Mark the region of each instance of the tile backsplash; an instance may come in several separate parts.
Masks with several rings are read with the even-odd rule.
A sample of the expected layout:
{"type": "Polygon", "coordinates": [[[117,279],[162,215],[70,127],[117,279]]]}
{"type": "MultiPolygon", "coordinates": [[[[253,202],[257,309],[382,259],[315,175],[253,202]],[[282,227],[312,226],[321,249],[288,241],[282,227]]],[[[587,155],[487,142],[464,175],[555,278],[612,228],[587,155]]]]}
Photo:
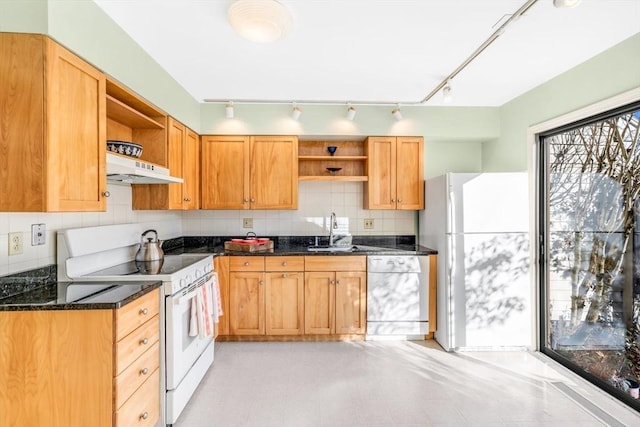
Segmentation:
{"type": "Polygon", "coordinates": [[[169,211],[134,211],[131,207],[131,186],[109,184],[108,189],[111,195],[107,202],[107,212],[96,213],[0,213],[0,276],[29,270],[56,263],[56,232],[61,229],[127,223],[140,223],[157,230],[161,240],[186,235],[245,235],[249,230],[259,235],[328,235],[328,218],[332,211],[336,213],[339,226],[338,233],[347,233],[363,235],[413,235],[417,233],[417,214],[413,211],[384,211],[363,209],[363,184],[359,182],[301,182],[299,186],[299,210],[267,210],[169,211]],[[24,235],[23,254],[8,256],[8,234],[21,231],[24,235]],[[31,224],[46,224],[46,244],[41,246],[31,246],[31,224]],[[372,218],[375,226],[371,229],[364,229],[364,218],[372,218]],[[250,218],[253,222],[253,228],[243,228],[243,218],[250,218]]]}

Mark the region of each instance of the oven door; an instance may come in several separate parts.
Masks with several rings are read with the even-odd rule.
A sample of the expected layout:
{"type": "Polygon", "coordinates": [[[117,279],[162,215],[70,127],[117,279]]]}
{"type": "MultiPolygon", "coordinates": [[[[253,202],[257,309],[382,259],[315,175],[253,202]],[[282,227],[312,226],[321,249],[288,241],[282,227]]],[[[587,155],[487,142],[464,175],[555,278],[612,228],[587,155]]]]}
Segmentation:
{"type": "MultiPolygon", "coordinates": [[[[166,297],[166,372],[167,378],[166,389],[174,391],[213,339],[213,303],[212,292],[208,292],[204,296],[209,309],[209,322],[211,334],[207,334],[197,328],[203,329],[204,317],[197,319],[201,314],[197,311],[198,297],[206,283],[214,285],[218,277],[213,273],[204,279],[173,295],[166,297]]],[[[208,288],[213,290],[213,285],[208,288]]]]}

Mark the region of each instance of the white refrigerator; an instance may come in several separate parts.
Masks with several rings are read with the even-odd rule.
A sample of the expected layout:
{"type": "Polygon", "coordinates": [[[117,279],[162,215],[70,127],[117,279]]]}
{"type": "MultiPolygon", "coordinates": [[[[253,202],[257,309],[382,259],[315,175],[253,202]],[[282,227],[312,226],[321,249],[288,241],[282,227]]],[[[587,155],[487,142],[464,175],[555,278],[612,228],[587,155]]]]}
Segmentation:
{"type": "Polygon", "coordinates": [[[533,349],[535,345],[532,309],[534,305],[531,278],[529,219],[530,213],[528,190],[528,178],[526,173],[451,173],[425,181],[425,209],[419,213],[419,244],[438,250],[437,279],[437,321],[435,339],[446,351],[465,350],[533,349]]]}

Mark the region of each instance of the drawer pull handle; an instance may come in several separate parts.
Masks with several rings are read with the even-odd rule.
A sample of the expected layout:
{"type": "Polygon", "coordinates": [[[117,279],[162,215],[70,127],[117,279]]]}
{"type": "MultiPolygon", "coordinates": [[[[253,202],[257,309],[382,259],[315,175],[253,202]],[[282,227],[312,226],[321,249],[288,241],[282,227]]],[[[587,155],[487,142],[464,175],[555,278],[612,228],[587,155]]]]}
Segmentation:
{"type": "Polygon", "coordinates": [[[245,262],[244,265],[246,267],[247,267],[251,264],[249,262],[245,262]]]}
{"type": "Polygon", "coordinates": [[[287,262],[285,260],[282,264],[282,266],[287,266],[287,262]]]}
{"type": "Polygon", "coordinates": [[[283,273],[282,276],[282,278],[287,278],[287,274],[285,273],[283,273]]]}
{"type": "Polygon", "coordinates": [[[149,339],[145,337],[144,339],[140,340],[140,344],[143,345],[147,345],[149,343],[149,339]]]}
{"type": "Polygon", "coordinates": [[[147,375],[149,370],[147,369],[149,368],[144,368],[140,370],[140,375],[147,375]]]}
{"type": "Polygon", "coordinates": [[[139,313],[142,315],[147,315],[149,311],[148,308],[144,308],[142,309],[141,309],[139,313]]]}
{"type": "Polygon", "coordinates": [[[143,420],[144,420],[148,419],[149,415],[148,412],[145,411],[141,416],[140,414],[140,419],[143,420]]]}

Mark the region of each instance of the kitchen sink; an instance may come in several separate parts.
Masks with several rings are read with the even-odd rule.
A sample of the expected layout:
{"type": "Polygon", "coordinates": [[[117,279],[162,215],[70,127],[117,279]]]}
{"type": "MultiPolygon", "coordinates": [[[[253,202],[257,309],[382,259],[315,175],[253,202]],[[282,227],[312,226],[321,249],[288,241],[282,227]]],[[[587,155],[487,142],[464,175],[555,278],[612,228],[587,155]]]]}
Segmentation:
{"type": "Polygon", "coordinates": [[[387,251],[392,250],[387,248],[372,246],[361,245],[345,246],[313,245],[315,246],[308,246],[307,250],[311,252],[368,252],[387,251]]]}
{"type": "Polygon", "coordinates": [[[307,250],[311,252],[352,252],[354,247],[352,246],[339,246],[319,245],[315,245],[313,246],[309,246],[308,245],[307,250]]]}

